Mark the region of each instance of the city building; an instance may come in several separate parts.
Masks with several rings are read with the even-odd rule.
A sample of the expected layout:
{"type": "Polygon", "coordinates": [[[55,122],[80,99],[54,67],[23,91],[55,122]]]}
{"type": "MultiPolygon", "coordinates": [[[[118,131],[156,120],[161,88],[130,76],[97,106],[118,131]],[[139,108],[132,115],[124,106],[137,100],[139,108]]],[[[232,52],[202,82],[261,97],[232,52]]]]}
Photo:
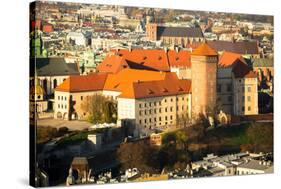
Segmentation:
{"type": "Polygon", "coordinates": [[[55,118],[74,119],[83,119],[88,115],[81,107],[82,102],[87,99],[87,96],[99,94],[109,97],[117,101],[118,113],[118,125],[131,123],[130,124],[144,128],[152,129],[153,128],[166,128],[171,125],[175,125],[178,117],[187,114],[191,117],[191,81],[178,79],[177,75],[175,73],[167,72],[161,72],[142,70],[128,69],[124,69],[116,74],[99,73],[95,73],[84,76],[71,76],[64,82],[56,88],[55,97],[55,118]]]}
{"type": "Polygon", "coordinates": [[[45,95],[51,95],[54,93],[54,89],[59,85],[67,78],[71,75],[79,75],[79,69],[77,64],[75,63],[66,63],[64,59],[64,58],[53,57],[51,58],[31,58],[30,61],[31,65],[31,69],[36,69],[38,79],[39,79],[40,86],[42,86],[45,93],[45,95]]]}
{"type": "MultiPolygon", "coordinates": [[[[214,41],[209,41],[205,42],[212,48],[214,49],[219,53],[217,54],[221,54],[224,52],[230,52],[240,54],[244,57],[249,58],[260,58],[261,54],[261,49],[259,48],[258,43],[257,41],[221,41],[218,40],[214,41]]],[[[202,43],[194,43],[187,46],[190,50],[195,49],[202,43]]]]}
{"type": "Polygon", "coordinates": [[[269,173],[273,173],[273,164],[269,158],[271,153],[265,154],[257,154],[246,152],[240,152],[240,153],[224,155],[222,156],[217,156],[213,154],[209,154],[200,161],[192,162],[192,177],[202,176],[206,175],[206,171],[208,176],[220,176],[243,175],[256,174],[269,173]]]}
{"type": "Polygon", "coordinates": [[[119,125],[126,123],[150,129],[155,128],[168,128],[169,125],[175,125],[179,117],[187,110],[189,117],[195,119],[200,114],[207,115],[209,119],[214,118],[216,112],[220,112],[219,119],[222,123],[230,123],[232,115],[249,115],[258,114],[257,79],[256,75],[245,62],[241,55],[226,52],[221,56],[220,61],[217,52],[205,43],[204,43],[192,52],[173,50],[146,50],[142,49],[126,50],[116,50],[110,51],[104,61],[97,67],[98,73],[89,74],[88,76],[73,76],[66,80],[63,84],[56,88],[55,101],[55,118],[72,119],[85,119],[87,116],[87,112],[81,110],[81,104],[85,96],[97,94],[101,94],[112,98],[118,102],[118,117],[119,125]],[[72,103],[76,105],[71,106],[72,103]]]}
{"type": "MultiPolygon", "coordinates": [[[[239,54],[234,53],[230,52],[224,52],[220,57],[218,64],[217,95],[218,93],[217,102],[218,108],[220,108],[225,114],[230,115],[251,115],[258,114],[258,87],[257,76],[251,69],[247,64],[245,59],[239,54]]],[[[230,120],[225,115],[223,122],[227,122],[230,120]]]]}
{"type": "Polygon", "coordinates": [[[155,23],[150,23],[146,25],[146,32],[148,40],[155,41],[161,40],[164,44],[175,45],[179,45],[184,47],[188,44],[192,44],[194,42],[201,42],[205,39],[204,38],[202,31],[200,27],[195,28],[187,27],[174,27],[162,26],[158,25],[155,23]]]}

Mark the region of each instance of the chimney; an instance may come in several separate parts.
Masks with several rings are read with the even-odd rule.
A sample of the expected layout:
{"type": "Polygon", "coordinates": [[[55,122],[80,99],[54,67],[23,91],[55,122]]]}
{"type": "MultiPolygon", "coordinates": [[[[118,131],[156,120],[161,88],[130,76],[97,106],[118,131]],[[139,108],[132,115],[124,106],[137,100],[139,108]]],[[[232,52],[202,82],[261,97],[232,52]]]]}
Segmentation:
{"type": "Polygon", "coordinates": [[[179,47],[177,46],[176,45],[175,50],[178,54],[179,50],[179,47]]]}
{"type": "Polygon", "coordinates": [[[167,53],[168,50],[166,46],[164,48],[165,53],[167,53]]]}

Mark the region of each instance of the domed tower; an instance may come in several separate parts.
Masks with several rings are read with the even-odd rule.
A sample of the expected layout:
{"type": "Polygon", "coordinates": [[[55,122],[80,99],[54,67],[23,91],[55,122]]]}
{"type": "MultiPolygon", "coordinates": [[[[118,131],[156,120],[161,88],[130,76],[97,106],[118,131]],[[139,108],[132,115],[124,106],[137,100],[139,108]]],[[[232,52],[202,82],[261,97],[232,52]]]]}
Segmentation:
{"type": "Polygon", "coordinates": [[[44,100],[44,95],[45,93],[43,88],[41,87],[39,78],[37,76],[33,79],[35,80],[34,85],[35,86],[31,86],[30,91],[30,99],[36,101],[40,101],[44,100]]]}
{"type": "Polygon", "coordinates": [[[191,53],[191,57],[192,85],[192,111],[194,118],[198,118],[199,113],[208,116],[215,110],[216,104],[217,92],[216,87],[217,89],[217,72],[218,56],[217,52],[205,43],[201,45],[191,53]]]}

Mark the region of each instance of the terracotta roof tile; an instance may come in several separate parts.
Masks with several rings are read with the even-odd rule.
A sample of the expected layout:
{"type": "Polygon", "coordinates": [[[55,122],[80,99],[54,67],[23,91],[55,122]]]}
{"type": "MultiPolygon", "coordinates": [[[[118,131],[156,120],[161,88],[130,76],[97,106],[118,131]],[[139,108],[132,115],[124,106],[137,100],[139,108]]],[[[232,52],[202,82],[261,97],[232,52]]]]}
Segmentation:
{"type": "Polygon", "coordinates": [[[182,50],[178,52],[174,50],[169,50],[168,53],[168,57],[169,63],[172,68],[172,66],[181,67],[179,66],[187,67],[191,67],[190,54],[190,52],[188,51],[184,51],[182,50]]]}
{"type": "Polygon", "coordinates": [[[129,67],[128,66],[127,62],[121,56],[114,54],[108,54],[101,64],[100,63],[97,67],[97,70],[100,72],[112,73],[116,73],[122,69],[125,68],[129,67]]]}
{"type": "Polygon", "coordinates": [[[123,93],[119,96],[121,97],[132,98],[137,98],[135,99],[142,98],[146,98],[164,96],[169,96],[173,95],[186,94],[191,92],[191,80],[183,80],[175,79],[173,80],[167,79],[159,81],[153,81],[137,82],[133,83],[133,87],[132,88],[133,92],[131,93],[123,93]]]}
{"type": "Polygon", "coordinates": [[[154,50],[148,49],[135,49],[131,51],[123,49],[121,50],[111,50],[109,54],[106,58],[97,68],[98,71],[103,72],[112,73],[116,73],[122,69],[128,67],[132,69],[138,69],[154,71],[166,71],[164,72],[170,71],[170,66],[184,66],[191,67],[190,60],[190,53],[187,51],[181,51],[177,52],[174,50],[170,50],[166,53],[164,50],[152,49],[154,50]]]}
{"type": "Polygon", "coordinates": [[[202,56],[216,56],[218,55],[217,52],[206,43],[203,43],[197,47],[191,54],[191,55],[202,56]]]}
{"type": "Polygon", "coordinates": [[[220,57],[218,64],[221,67],[229,67],[234,66],[237,61],[240,61],[246,64],[246,63],[245,59],[241,56],[241,54],[234,53],[230,52],[224,52],[220,57]]]}
{"type": "Polygon", "coordinates": [[[54,90],[58,91],[75,92],[91,91],[102,90],[103,90],[106,79],[108,74],[106,73],[94,73],[89,75],[83,76],[78,75],[76,76],[71,76],[67,79],[60,85],[54,90]]]}

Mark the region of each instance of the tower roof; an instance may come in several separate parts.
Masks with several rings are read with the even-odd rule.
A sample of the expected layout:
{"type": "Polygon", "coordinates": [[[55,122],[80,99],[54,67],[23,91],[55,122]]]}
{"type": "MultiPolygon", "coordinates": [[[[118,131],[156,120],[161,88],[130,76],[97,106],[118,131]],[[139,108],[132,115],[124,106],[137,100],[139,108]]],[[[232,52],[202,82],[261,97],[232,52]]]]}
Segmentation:
{"type": "Polygon", "coordinates": [[[218,55],[216,51],[217,50],[215,50],[208,45],[207,43],[203,43],[192,52],[191,55],[204,56],[214,56],[218,55]]]}

